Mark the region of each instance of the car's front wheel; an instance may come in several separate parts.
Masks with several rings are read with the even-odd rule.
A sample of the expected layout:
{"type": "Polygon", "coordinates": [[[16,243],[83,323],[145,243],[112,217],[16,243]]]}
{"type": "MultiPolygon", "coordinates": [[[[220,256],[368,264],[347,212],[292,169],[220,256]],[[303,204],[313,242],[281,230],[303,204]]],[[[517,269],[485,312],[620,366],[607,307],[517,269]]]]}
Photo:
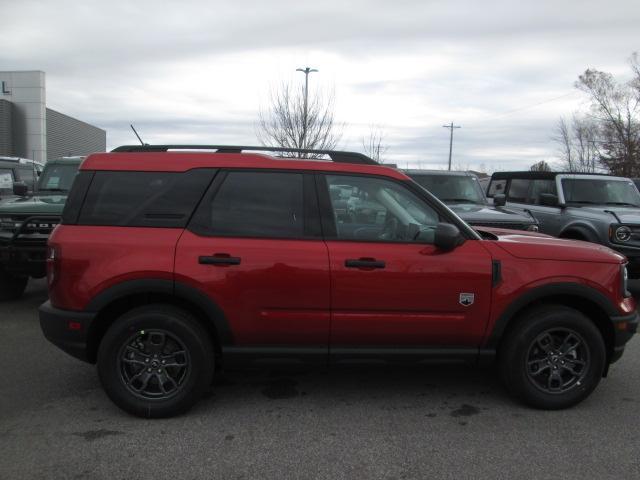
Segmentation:
{"type": "Polygon", "coordinates": [[[24,292],[28,282],[28,276],[19,276],[11,274],[5,271],[0,266],[0,301],[6,301],[20,298],[24,292]]]}
{"type": "Polygon", "coordinates": [[[108,330],[100,344],[97,361],[99,377],[106,392],[113,402],[124,410],[135,415],[151,418],[172,416],[186,411],[198,401],[211,382],[214,366],[213,347],[208,334],[190,313],[170,305],[157,304],[136,308],[122,315],[108,330]]]}
{"type": "Polygon", "coordinates": [[[511,393],[533,407],[545,409],[560,409],[572,406],[585,399],[597,386],[602,376],[606,363],[606,350],[601,333],[591,320],[577,310],[559,305],[546,305],[527,311],[508,332],[501,344],[500,357],[500,367],[505,385],[511,393]]]}

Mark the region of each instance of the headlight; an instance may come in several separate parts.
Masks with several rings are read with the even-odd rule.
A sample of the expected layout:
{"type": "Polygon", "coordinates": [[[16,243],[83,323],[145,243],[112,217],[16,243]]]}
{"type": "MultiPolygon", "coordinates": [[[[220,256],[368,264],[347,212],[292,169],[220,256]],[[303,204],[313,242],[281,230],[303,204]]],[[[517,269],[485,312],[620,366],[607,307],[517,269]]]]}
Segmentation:
{"type": "Polygon", "coordinates": [[[630,228],[626,226],[620,226],[615,229],[614,236],[615,234],[615,239],[620,242],[626,242],[630,240],[631,238],[632,232],[630,228]]]}
{"type": "Polygon", "coordinates": [[[533,225],[529,225],[526,230],[528,231],[537,232],[539,231],[539,226],[536,224],[531,224],[533,225]]]}

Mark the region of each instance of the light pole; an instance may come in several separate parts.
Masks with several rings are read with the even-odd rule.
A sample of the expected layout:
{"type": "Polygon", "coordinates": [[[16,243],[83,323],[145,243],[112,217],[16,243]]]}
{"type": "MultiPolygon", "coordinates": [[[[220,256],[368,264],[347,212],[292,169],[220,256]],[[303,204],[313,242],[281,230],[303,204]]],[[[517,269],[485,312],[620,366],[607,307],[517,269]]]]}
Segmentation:
{"type": "Polygon", "coordinates": [[[453,131],[454,129],[461,128],[461,126],[454,126],[453,122],[451,122],[450,125],[444,125],[441,127],[445,128],[449,128],[450,130],[450,146],[449,155],[448,168],[449,172],[451,170],[452,156],[452,151],[453,131]]]}
{"type": "Polygon", "coordinates": [[[313,69],[309,67],[295,69],[297,72],[301,72],[305,74],[304,104],[302,137],[300,144],[300,148],[305,148],[305,144],[307,127],[308,103],[308,78],[309,74],[314,72],[318,72],[318,69],[313,69]]]}

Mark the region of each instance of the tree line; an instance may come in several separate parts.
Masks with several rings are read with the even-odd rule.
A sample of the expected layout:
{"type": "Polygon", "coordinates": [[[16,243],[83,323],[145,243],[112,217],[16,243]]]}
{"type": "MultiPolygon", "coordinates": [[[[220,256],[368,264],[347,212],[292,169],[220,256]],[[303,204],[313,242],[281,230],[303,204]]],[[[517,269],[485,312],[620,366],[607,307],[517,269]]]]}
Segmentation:
{"type": "Polygon", "coordinates": [[[612,174],[627,177],[640,177],[640,59],[637,52],[628,59],[632,75],[630,80],[617,79],[610,73],[588,68],[575,83],[576,88],[587,95],[589,106],[586,111],[574,112],[570,119],[561,118],[556,126],[554,140],[560,145],[561,168],[566,171],[591,173],[604,170],[612,174]]]}

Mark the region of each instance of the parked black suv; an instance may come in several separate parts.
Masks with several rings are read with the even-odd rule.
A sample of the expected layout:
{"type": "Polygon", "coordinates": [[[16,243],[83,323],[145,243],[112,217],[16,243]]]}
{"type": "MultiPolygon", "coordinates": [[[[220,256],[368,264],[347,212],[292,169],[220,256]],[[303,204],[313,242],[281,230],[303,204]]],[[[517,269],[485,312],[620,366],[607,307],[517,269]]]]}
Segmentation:
{"type": "Polygon", "coordinates": [[[493,206],[489,204],[483,192],[476,175],[469,172],[437,171],[422,170],[403,170],[407,175],[438,198],[470,225],[520,230],[538,231],[538,224],[531,215],[504,208],[504,197],[495,201],[493,206]]]}

